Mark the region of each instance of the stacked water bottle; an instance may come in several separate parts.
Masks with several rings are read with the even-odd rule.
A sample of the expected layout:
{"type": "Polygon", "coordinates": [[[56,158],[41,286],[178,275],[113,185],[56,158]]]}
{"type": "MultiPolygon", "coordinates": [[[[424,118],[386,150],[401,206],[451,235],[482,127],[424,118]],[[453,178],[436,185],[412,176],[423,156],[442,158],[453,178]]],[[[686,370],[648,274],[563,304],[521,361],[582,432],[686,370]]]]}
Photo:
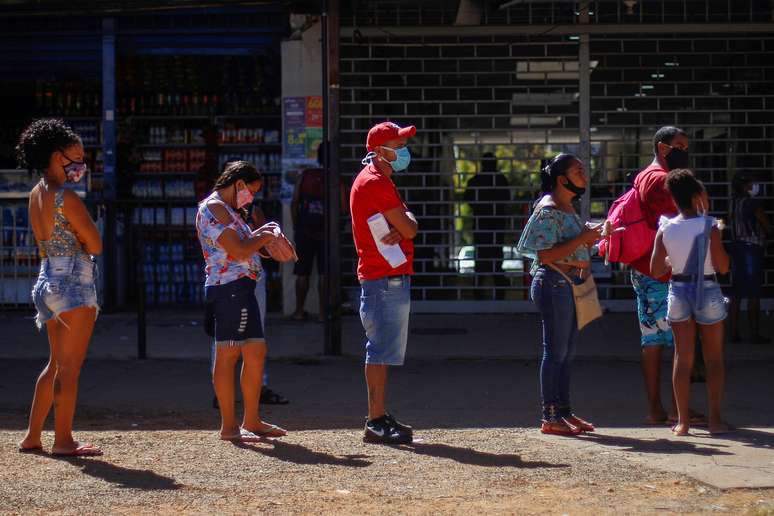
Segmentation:
{"type": "Polygon", "coordinates": [[[144,260],[141,265],[141,273],[144,279],[145,285],[146,302],[150,304],[179,304],[192,303],[196,304],[203,302],[203,292],[201,286],[203,282],[203,271],[199,260],[195,259],[193,252],[198,250],[189,243],[164,243],[144,242],[143,247],[143,254],[144,260]]]}

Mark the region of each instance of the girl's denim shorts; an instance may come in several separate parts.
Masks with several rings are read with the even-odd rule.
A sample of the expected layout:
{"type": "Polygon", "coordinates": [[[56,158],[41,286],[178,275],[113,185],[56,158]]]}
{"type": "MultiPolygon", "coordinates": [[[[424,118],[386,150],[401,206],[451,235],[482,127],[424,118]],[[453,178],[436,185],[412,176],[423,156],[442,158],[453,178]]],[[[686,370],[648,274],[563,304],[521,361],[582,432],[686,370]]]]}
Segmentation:
{"type": "Polygon", "coordinates": [[[205,286],[205,296],[211,313],[214,318],[214,333],[215,341],[218,346],[240,346],[255,341],[265,341],[263,330],[261,323],[259,306],[255,295],[256,281],[247,277],[243,277],[225,284],[205,286]]]}
{"type": "Polygon", "coordinates": [[[724,296],[719,285],[714,281],[704,281],[704,298],[702,306],[696,306],[696,289],[694,283],[687,283],[670,281],[668,303],[668,319],[670,323],[683,322],[693,317],[698,324],[705,325],[712,325],[725,319],[727,315],[727,300],[724,296]]]}
{"type": "Polygon", "coordinates": [[[93,307],[100,311],[97,299],[96,282],[98,273],[95,261],[87,255],[80,256],[50,257],[42,260],[38,279],[32,291],[32,299],[37,311],[35,322],[39,329],[50,319],[55,318],[61,322],[59,315],[80,307],[93,307]]]}

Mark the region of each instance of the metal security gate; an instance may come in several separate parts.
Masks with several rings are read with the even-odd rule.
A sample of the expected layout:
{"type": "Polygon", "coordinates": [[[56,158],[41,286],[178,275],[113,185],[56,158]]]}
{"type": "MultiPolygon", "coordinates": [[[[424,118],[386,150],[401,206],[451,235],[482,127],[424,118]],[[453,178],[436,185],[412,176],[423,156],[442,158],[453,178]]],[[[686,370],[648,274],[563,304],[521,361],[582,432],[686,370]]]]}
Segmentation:
{"type": "Polygon", "coordinates": [[[536,196],[541,161],[562,150],[574,150],[578,144],[578,42],[553,37],[511,38],[480,37],[475,39],[455,37],[418,37],[396,43],[383,38],[343,46],[342,76],[345,86],[342,101],[343,170],[358,172],[367,130],[374,122],[386,119],[419,127],[417,136],[411,147],[414,156],[410,171],[394,178],[406,201],[420,219],[421,231],[416,241],[414,294],[417,301],[437,302],[525,300],[527,283],[523,272],[524,262],[513,249],[536,196]]]}
{"type": "MultiPolygon", "coordinates": [[[[774,120],[774,25],[750,27],[722,34],[702,32],[702,24],[761,21],[761,7],[754,1],[730,10],[716,2],[686,2],[677,11],[665,1],[637,7],[631,15],[616,2],[592,2],[587,25],[570,2],[527,2],[518,8],[483,11],[479,25],[451,27],[459,13],[451,3],[423,2],[420,8],[401,2],[371,4],[351,14],[342,44],[342,175],[353,177],[361,167],[366,132],[374,123],[387,119],[419,127],[411,148],[414,157],[409,171],[394,178],[409,207],[419,216],[421,230],[417,240],[413,296],[419,311],[506,311],[530,308],[526,263],[513,249],[539,191],[538,173],[542,161],[564,150],[581,154],[581,32],[589,39],[589,158],[586,164],[592,185],[588,207],[591,217],[603,217],[612,201],[626,188],[626,174],[648,164],[652,157],[652,134],[662,125],[678,125],[690,134],[695,169],[709,187],[713,215],[726,216],[732,173],[742,169],[757,173],[771,211],[774,120]],[[665,34],[657,33],[658,23],[684,23],[665,34]]],[[[632,294],[626,271],[595,262],[594,267],[603,301],[613,308],[630,308],[632,294]]],[[[349,234],[344,235],[344,282],[355,289],[355,258],[349,234]]],[[[766,296],[772,295],[774,271],[767,255],[766,296]]]]}

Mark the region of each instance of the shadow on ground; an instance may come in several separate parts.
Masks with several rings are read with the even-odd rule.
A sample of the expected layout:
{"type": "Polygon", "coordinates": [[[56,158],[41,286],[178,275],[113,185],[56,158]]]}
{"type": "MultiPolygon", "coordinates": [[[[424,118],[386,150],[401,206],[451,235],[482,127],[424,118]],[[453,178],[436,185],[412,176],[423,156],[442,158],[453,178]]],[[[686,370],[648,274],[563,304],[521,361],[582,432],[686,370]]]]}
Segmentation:
{"type": "Polygon", "coordinates": [[[161,475],[149,470],[141,470],[122,467],[113,464],[96,458],[60,457],[49,455],[51,459],[66,462],[79,469],[83,474],[100,479],[123,488],[146,490],[152,491],[157,490],[176,490],[184,487],[173,478],[161,475]]]}
{"type": "Polygon", "coordinates": [[[452,460],[458,463],[486,467],[540,468],[563,468],[570,466],[567,464],[550,463],[539,461],[524,461],[518,454],[496,454],[478,451],[471,448],[459,447],[443,444],[427,444],[419,442],[406,445],[402,445],[397,448],[420,455],[424,455],[452,460]]]}
{"type": "Polygon", "coordinates": [[[254,452],[286,462],[302,465],[326,465],[352,467],[366,467],[371,465],[367,455],[338,455],[312,450],[305,446],[274,439],[267,439],[258,444],[234,443],[236,447],[254,452]]]}

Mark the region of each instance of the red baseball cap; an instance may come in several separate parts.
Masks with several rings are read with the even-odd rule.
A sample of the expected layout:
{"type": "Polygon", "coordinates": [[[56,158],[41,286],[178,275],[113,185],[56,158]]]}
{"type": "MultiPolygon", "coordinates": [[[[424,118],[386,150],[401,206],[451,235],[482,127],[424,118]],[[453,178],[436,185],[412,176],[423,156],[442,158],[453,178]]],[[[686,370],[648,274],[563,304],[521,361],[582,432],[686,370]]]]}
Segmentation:
{"type": "Polygon", "coordinates": [[[401,127],[392,122],[383,122],[374,126],[369,130],[366,143],[366,147],[369,152],[389,141],[398,138],[408,138],[413,137],[416,133],[416,126],[401,127]]]}

